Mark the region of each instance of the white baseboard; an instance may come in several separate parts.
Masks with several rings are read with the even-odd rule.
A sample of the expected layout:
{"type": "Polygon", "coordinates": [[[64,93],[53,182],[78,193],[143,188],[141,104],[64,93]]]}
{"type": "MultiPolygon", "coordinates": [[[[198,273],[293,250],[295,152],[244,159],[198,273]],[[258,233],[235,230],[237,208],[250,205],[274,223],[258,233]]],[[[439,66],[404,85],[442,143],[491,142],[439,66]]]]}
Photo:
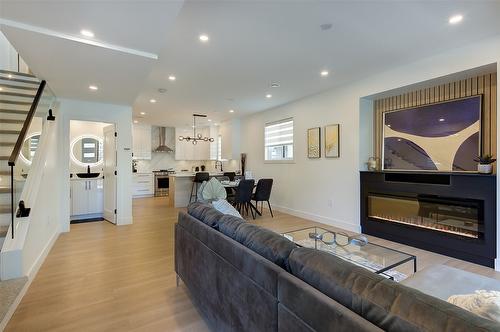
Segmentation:
{"type": "Polygon", "coordinates": [[[351,232],[360,233],[361,229],[360,225],[354,225],[348,222],[315,214],[303,211],[293,209],[286,207],[272,204],[273,211],[275,210],[292,215],[298,217],[314,221],[320,223],[340,228],[351,232]]]}
{"type": "Polygon", "coordinates": [[[37,258],[35,262],[27,274],[28,279],[26,283],[23,287],[13,303],[6,314],[3,319],[0,323],[0,331],[3,331],[12,317],[16,310],[22,299],[26,293],[39,270],[46,257],[52,248],[60,233],[56,231],[51,238],[40,254],[37,258]]]}
{"type": "Polygon", "coordinates": [[[495,271],[500,271],[500,259],[498,258],[496,258],[494,262],[495,267],[495,271]]]}

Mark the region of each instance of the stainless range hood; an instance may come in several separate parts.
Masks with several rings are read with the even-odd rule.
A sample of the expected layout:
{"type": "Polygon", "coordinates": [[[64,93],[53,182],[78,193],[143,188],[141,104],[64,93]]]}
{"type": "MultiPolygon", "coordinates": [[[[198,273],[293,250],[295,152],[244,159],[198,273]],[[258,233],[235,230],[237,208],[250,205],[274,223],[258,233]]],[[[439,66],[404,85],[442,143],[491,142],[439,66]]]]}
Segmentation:
{"type": "Polygon", "coordinates": [[[173,152],[173,149],[172,149],[166,145],[166,127],[159,127],[159,146],[152,151],[155,152],[173,152]]]}

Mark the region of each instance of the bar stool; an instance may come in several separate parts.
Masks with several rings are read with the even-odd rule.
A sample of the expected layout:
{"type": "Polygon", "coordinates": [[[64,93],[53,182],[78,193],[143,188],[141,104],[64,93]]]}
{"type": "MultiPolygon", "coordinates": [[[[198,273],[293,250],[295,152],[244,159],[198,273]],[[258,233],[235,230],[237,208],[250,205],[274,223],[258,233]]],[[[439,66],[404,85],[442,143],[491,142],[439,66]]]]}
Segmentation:
{"type": "Polygon", "coordinates": [[[209,173],[207,172],[196,172],[193,180],[191,192],[189,202],[190,203],[191,203],[194,196],[194,200],[195,202],[197,197],[199,184],[209,180],[209,173]]]}

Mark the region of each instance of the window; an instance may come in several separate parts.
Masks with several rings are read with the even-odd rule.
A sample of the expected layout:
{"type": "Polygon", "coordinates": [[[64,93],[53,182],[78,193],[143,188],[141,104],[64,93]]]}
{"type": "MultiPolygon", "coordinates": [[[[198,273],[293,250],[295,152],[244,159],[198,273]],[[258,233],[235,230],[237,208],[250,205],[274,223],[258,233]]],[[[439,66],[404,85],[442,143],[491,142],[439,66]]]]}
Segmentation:
{"type": "Polygon", "coordinates": [[[293,161],[293,120],[292,118],[265,124],[265,161],[293,161]]]}
{"type": "Polygon", "coordinates": [[[217,160],[222,160],[222,136],[220,135],[218,135],[217,140],[217,160]]]}

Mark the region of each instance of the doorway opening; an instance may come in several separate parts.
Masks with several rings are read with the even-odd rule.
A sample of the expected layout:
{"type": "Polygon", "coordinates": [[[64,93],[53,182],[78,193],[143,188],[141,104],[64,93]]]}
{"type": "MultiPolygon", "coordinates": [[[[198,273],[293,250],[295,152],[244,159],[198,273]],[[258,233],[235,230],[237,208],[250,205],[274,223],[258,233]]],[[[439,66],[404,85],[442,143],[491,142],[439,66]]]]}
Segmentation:
{"type": "Polygon", "coordinates": [[[116,149],[115,124],[88,121],[70,120],[70,127],[69,143],[70,165],[70,223],[79,223],[88,221],[105,220],[116,225],[116,149]]]}

